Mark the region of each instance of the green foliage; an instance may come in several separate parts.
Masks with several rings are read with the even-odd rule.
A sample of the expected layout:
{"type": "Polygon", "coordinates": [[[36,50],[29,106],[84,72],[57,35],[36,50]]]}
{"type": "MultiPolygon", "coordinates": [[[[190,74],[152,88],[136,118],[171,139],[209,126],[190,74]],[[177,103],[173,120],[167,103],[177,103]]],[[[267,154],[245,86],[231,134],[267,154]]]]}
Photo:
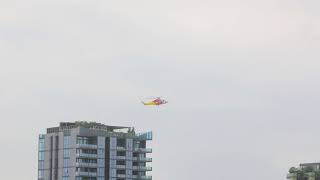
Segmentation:
{"type": "Polygon", "coordinates": [[[311,167],[306,167],[304,170],[303,168],[304,172],[313,172],[315,170],[311,167]]]}
{"type": "Polygon", "coordinates": [[[289,169],[289,173],[295,173],[299,170],[297,168],[293,167],[292,167],[289,169]]]}
{"type": "Polygon", "coordinates": [[[311,167],[308,167],[303,169],[292,167],[289,169],[289,173],[294,174],[297,176],[297,180],[308,180],[308,179],[311,174],[309,173],[314,173],[316,179],[320,179],[320,170],[316,170],[311,167]]]}

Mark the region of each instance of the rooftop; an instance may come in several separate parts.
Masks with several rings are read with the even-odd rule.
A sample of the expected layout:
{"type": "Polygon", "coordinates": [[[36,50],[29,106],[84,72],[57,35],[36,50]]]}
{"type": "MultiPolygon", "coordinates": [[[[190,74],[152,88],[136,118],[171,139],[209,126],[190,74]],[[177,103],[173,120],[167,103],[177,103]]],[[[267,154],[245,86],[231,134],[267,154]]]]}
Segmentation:
{"type": "Polygon", "coordinates": [[[134,131],[134,128],[127,127],[121,126],[111,126],[100,123],[94,122],[81,121],[78,121],[74,122],[61,122],[59,127],[47,128],[47,133],[52,133],[61,131],[75,128],[80,127],[82,127],[92,129],[104,130],[109,132],[113,132],[116,130],[126,129],[129,133],[130,132],[134,131]]]}
{"type": "Polygon", "coordinates": [[[311,166],[313,166],[320,165],[320,162],[317,162],[313,163],[304,163],[300,164],[300,167],[311,166]]]}

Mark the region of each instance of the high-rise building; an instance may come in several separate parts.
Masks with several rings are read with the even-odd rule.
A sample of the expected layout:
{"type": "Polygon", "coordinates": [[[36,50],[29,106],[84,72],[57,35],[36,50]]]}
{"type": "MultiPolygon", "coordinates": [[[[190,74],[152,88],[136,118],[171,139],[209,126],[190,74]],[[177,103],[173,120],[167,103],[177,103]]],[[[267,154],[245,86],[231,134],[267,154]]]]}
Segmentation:
{"type": "Polygon", "coordinates": [[[152,132],[140,133],[136,133],[134,128],[114,126],[110,126],[93,122],[72,122],[60,123],[59,127],[48,128],[46,134],[39,135],[38,180],[151,180],[152,178],[149,173],[152,169],[148,164],[153,160],[146,155],[153,150],[147,147],[147,141],[152,139],[152,132]]]}

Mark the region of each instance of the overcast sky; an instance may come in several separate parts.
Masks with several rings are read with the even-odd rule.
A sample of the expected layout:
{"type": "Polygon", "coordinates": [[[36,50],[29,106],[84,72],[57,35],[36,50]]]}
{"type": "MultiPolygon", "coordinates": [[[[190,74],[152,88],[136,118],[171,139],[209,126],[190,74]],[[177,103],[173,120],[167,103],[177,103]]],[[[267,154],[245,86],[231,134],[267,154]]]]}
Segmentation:
{"type": "Polygon", "coordinates": [[[319,121],[320,85],[320,0],[314,0],[175,0],[53,0],[0,0],[0,119],[2,126],[0,133],[0,170],[0,179],[19,180],[34,180],[37,176],[37,137],[48,127],[57,126],[60,121],[88,120],[113,125],[135,126],[138,131],[152,130],[154,134],[153,150],[153,180],[193,180],[198,179],[221,180],[284,180],[289,168],[303,162],[320,161],[319,121]],[[170,101],[168,105],[158,108],[143,107],[139,99],[146,96],[161,96],[170,101]]]}

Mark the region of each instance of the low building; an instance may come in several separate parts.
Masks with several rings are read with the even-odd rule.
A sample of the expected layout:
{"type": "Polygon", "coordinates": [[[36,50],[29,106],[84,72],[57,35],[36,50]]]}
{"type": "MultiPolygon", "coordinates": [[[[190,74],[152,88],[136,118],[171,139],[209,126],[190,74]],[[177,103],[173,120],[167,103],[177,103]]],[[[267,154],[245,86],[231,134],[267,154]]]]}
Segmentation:
{"type": "Polygon", "coordinates": [[[135,132],[134,128],[114,126],[110,126],[93,122],[68,122],[66,123],[60,123],[59,127],[48,128],[47,133],[39,136],[38,180],[151,180],[152,178],[147,172],[153,170],[148,164],[153,160],[146,155],[151,153],[153,149],[147,148],[147,141],[152,140],[152,132],[141,133],[139,134],[135,132]]]}

